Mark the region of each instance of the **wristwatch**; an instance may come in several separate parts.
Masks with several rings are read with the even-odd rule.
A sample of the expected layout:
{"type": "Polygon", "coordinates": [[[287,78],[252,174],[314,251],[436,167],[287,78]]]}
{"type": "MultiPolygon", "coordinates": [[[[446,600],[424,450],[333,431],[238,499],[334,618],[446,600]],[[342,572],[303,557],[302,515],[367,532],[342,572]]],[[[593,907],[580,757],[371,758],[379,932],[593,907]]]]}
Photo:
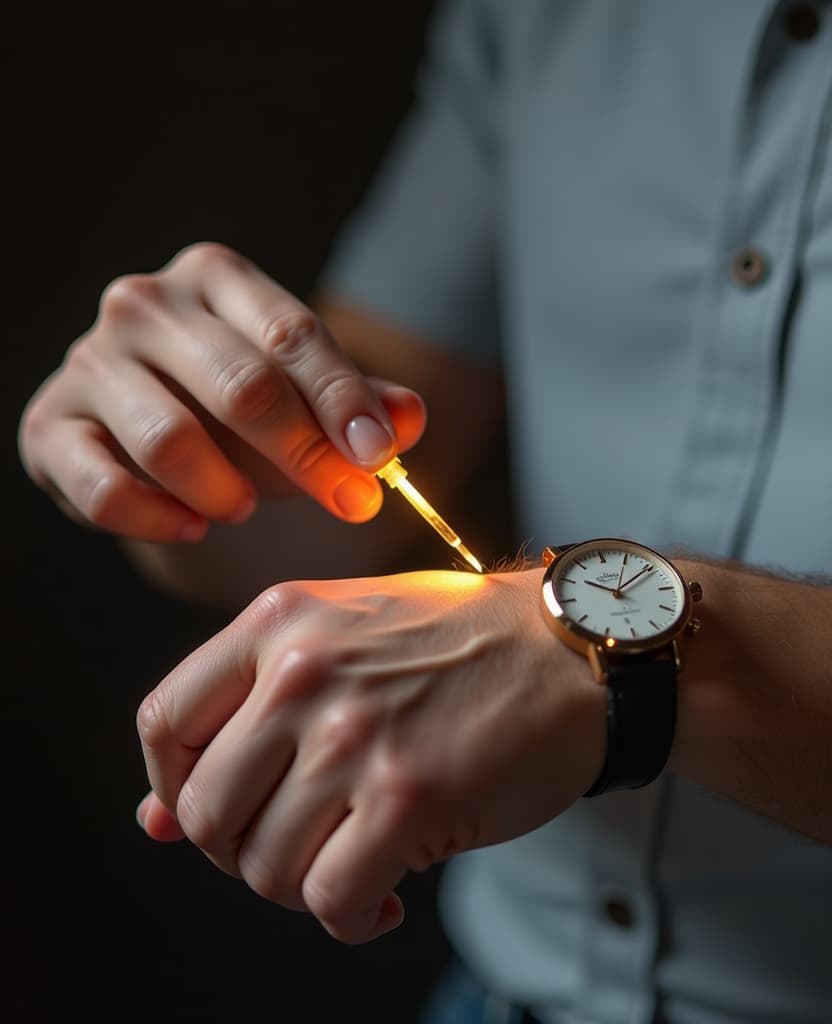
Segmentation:
{"type": "Polygon", "coordinates": [[[699,631],[700,621],[692,616],[692,604],[702,599],[702,588],[698,582],[687,582],[669,559],[641,543],[619,538],[597,538],[574,544],[546,547],[543,553],[544,573],[541,594],[542,614],[553,633],[569,647],[587,657],[597,683],[607,686],[607,751],[601,774],[584,796],[591,797],[613,790],[646,786],[661,773],[669,756],[676,726],[677,674],[683,666],[678,642],[684,634],[692,635],[699,631]]]}

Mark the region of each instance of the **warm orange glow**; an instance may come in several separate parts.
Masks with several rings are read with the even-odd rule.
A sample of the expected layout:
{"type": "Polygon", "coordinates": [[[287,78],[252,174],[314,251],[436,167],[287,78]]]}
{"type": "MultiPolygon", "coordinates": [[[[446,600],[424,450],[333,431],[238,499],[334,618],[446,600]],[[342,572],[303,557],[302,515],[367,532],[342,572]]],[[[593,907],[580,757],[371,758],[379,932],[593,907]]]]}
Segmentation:
{"type": "Polygon", "coordinates": [[[399,575],[395,578],[401,584],[406,578],[408,586],[414,591],[424,591],[432,595],[441,590],[452,598],[457,595],[462,596],[481,589],[494,582],[494,578],[484,574],[449,569],[447,570],[419,570],[411,573],[399,575]]]}
{"type": "Polygon", "coordinates": [[[377,476],[384,480],[392,489],[396,489],[443,538],[450,546],[460,553],[478,573],[484,572],[480,562],[462,542],[458,534],[444,521],[416,488],[406,478],[408,474],[397,457],[377,471],[377,476]]]}
{"type": "Polygon", "coordinates": [[[616,644],[616,640],[612,637],[608,637],[605,641],[606,646],[609,648],[613,648],[616,644]]]}

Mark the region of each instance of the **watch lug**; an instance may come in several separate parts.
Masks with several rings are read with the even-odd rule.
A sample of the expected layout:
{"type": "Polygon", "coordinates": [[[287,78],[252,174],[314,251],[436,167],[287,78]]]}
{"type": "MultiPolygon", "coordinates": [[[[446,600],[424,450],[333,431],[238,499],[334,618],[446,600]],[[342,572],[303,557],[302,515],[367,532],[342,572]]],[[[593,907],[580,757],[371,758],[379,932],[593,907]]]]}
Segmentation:
{"type": "Polygon", "coordinates": [[[675,639],[672,643],[672,656],[676,666],[677,671],[681,672],[683,668],[683,660],[680,647],[675,639]]]}
{"type": "Polygon", "coordinates": [[[588,650],[587,654],[589,663],[595,679],[598,683],[606,685],[608,681],[608,665],[604,649],[596,645],[591,645],[588,650]]]}

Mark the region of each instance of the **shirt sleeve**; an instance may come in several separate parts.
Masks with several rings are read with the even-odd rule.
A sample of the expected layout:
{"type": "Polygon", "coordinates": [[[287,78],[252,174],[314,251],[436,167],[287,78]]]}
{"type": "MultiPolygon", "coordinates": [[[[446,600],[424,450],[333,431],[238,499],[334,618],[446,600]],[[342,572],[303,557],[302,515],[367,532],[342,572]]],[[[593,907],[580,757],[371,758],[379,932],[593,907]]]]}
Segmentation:
{"type": "Polygon", "coordinates": [[[432,343],[483,364],[495,364],[499,354],[498,306],[496,282],[495,166],[498,107],[495,41],[490,18],[481,0],[445,0],[431,15],[424,57],[417,79],[414,105],[399,128],[358,209],[347,220],[334,243],[318,284],[326,290],[363,306],[419,334],[432,343]]]}

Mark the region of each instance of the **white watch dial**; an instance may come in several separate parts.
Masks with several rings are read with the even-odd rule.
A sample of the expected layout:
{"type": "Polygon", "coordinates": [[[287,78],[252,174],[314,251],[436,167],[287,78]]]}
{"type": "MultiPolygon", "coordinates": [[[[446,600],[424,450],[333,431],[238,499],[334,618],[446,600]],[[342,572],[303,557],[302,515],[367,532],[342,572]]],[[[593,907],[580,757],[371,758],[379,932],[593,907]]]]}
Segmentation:
{"type": "Polygon", "coordinates": [[[595,546],[582,545],[566,551],[558,557],[551,579],[552,593],[561,615],[583,629],[599,637],[620,641],[648,640],[676,627],[685,606],[684,584],[678,574],[664,558],[638,544],[614,540],[595,546]]]}

